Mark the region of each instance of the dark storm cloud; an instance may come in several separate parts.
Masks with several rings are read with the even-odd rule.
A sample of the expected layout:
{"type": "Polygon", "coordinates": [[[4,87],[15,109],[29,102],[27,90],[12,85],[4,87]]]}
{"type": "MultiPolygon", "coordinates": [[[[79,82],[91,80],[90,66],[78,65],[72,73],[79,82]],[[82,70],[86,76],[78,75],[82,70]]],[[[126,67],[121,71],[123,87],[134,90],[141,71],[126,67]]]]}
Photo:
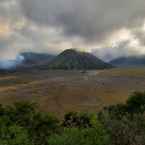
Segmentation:
{"type": "Polygon", "coordinates": [[[105,39],[108,35],[114,31],[124,27],[129,27],[127,28],[134,27],[132,28],[137,27],[141,25],[145,16],[145,1],[143,0],[52,0],[21,0],[21,4],[23,9],[24,14],[30,19],[41,25],[51,25],[62,28],[67,36],[79,36],[86,39],[87,40],[100,40],[105,39]]]}
{"type": "Polygon", "coordinates": [[[145,18],[145,0],[0,0],[0,58],[13,58],[17,56],[20,52],[25,51],[44,52],[53,53],[57,53],[65,49],[72,47],[87,48],[84,50],[91,50],[91,48],[97,48],[101,45],[100,49],[92,52],[97,55],[106,60],[122,55],[134,54],[137,52],[142,52],[140,48],[145,49],[144,37],[144,32],[141,28],[145,18]],[[126,39],[123,39],[114,34],[118,33],[121,29],[125,29],[131,32],[131,35],[127,36],[123,36],[129,34],[121,33],[122,37],[126,37],[126,39]],[[141,44],[133,47],[129,45],[134,41],[134,37],[139,40],[141,44]],[[109,44],[117,40],[117,46],[113,46],[109,44]],[[112,34],[114,35],[112,39],[112,34]]]}

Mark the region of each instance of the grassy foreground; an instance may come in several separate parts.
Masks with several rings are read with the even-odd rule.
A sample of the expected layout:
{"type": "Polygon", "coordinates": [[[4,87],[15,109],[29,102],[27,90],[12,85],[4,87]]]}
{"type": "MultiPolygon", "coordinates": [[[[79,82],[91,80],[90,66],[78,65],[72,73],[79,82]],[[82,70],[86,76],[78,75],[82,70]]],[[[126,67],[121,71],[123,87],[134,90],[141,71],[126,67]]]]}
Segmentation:
{"type": "Polygon", "coordinates": [[[129,97],[125,104],[119,104],[112,106],[106,107],[98,113],[86,113],[72,112],[65,114],[64,119],[60,120],[56,117],[48,113],[39,111],[37,105],[33,103],[27,102],[22,102],[16,103],[11,106],[0,106],[0,145],[144,145],[145,143],[145,93],[136,92],[129,97]]]}

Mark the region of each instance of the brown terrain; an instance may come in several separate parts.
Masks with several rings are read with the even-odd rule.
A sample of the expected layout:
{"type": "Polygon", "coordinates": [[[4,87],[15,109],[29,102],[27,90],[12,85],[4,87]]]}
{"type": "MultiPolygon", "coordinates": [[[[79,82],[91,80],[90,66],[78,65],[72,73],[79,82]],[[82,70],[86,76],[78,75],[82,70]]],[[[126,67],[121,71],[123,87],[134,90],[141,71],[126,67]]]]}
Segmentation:
{"type": "Polygon", "coordinates": [[[123,69],[97,70],[84,72],[78,71],[51,71],[45,70],[24,72],[10,73],[0,75],[0,103],[5,105],[10,104],[17,101],[30,101],[35,102],[39,104],[41,110],[46,111],[53,112],[61,115],[65,112],[72,111],[97,111],[107,105],[119,103],[124,102],[128,97],[128,95],[135,91],[145,91],[145,68],[131,68],[129,69],[123,69]]]}

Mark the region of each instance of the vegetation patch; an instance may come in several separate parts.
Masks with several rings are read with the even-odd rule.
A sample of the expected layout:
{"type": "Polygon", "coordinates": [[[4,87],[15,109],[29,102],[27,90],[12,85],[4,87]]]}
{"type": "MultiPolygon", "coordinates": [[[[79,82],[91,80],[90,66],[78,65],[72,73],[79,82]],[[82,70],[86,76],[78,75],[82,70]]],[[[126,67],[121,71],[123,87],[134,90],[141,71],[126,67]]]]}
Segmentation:
{"type": "Polygon", "coordinates": [[[125,104],[119,104],[107,107],[106,107],[100,112],[95,114],[91,113],[87,113],[71,112],[67,113],[62,120],[57,119],[54,115],[46,112],[42,112],[37,109],[37,104],[32,103],[28,102],[19,102],[15,103],[11,106],[0,106],[0,145],[145,145],[145,93],[136,92],[130,96],[125,104]]]}

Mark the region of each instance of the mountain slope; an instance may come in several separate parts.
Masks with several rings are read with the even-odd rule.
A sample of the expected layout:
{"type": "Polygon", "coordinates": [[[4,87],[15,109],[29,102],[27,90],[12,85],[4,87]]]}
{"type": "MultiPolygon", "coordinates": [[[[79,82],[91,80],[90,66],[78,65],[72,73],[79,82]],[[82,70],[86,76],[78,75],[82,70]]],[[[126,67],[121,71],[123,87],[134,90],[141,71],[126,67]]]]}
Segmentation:
{"type": "Polygon", "coordinates": [[[26,53],[22,53],[17,56],[20,56],[15,59],[17,60],[10,60],[4,61],[0,61],[0,73],[10,72],[21,71],[26,71],[36,69],[47,68],[48,70],[48,65],[49,63],[55,56],[49,54],[41,53],[25,52],[26,53]],[[19,59],[22,58],[21,60],[19,59]]]}
{"type": "Polygon", "coordinates": [[[99,69],[112,68],[112,65],[106,63],[99,59],[95,56],[89,53],[84,52],[80,52],[72,49],[69,49],[62,52],[62,53],[57,56],[50,55],[48,54],[38,53],[34,53],[30,52],[22,53],[19,55],[24,59],[20,62],[14,61],[7,62],[11,64],[14,63],[12,67],[9,67],[7,64],[8,68],[0,67],[0,72],[6,72],[25,71],[29,71],[45,69],[54,69],[73,70],[84,70],[89,69],[87,70],[95,69],[99,69]]]}
{"type": "Polygon", "coordinates": [[[99,59],[95,56],[89,53],[84,52],[80,52],[73,49],[69,49],[64,51],[51,61],[50,60],[49,67],[51,69],[69,69],[67,70],[76,69],[76,70],[83,69],[101,69],[110,68],[113,66],[111,65],[106,63],[99,59]]]}
{"type": "Polygon", "coordinates": [[[20,55],[24,57],[24,60],[22,64],[26,66],[43,65],[48,64],[50,61],[51,60],[55,57],[54,56],[49,54],[41,53],[25,52],[27,53],[23,53],[20,55]]]}
{"type": "Polygon", "coordinates": [[[145,56],[131,56],[127,57],[122,57],[115,59],[111,61],[110,60],[110,64],[115,65],[113,66],[124,67],[136,67],[145,66],[145,56]]]}

